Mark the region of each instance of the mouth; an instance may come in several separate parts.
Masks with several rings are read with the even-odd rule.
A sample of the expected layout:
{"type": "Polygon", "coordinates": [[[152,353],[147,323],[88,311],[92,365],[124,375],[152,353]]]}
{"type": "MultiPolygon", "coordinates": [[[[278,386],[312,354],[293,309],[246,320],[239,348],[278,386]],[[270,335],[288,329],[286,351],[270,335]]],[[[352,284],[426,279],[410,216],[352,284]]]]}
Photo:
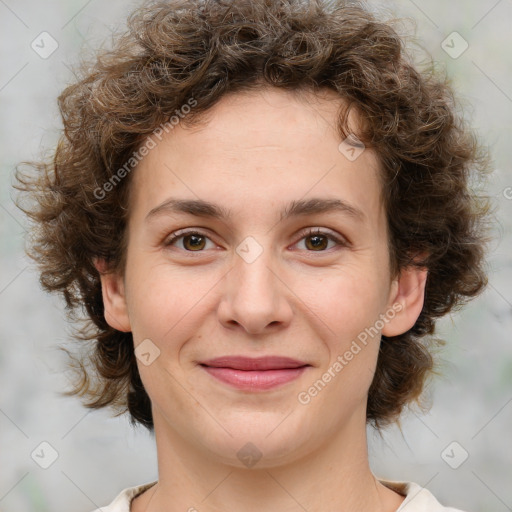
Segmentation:
{"type": "Polygon", "coordinates": [[[252,371],[280,370],[283,369],[294,369],[306,366],[310,366],[308,363],[283,356],[266,356],[258,358],[251,358],[243,356],[225,356],[201,362],[201,365],[214,368],[216,367],[229,368],[237,370],[252,371]]]}
{"type": "Polygon", "coordinates": [[[258,358],[250,358],[239,356],[229,356],[209,360],[199,364],[209,375],[224,383],[239,389],[251,391],[266,390],[280,386],[297,379],[311,365],[307,363],[286,357],[276,356],[269,356],[258,358]]]}

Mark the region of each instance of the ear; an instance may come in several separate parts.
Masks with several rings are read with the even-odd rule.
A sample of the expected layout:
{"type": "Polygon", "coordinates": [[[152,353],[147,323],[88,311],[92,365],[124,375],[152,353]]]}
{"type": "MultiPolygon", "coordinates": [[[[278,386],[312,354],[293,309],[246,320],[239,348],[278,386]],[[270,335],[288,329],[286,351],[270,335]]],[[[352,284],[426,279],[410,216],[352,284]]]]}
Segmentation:
{"type": "Polygon", "coordinates": [[[102,290],[102,295],[104,307],[104,314],[106,322],[113,328],[123,332],[130,332],[131,328],[127,308],[125,296],[124,284],[122,276],[112,272],[108,272],[105,260],[101,259],[95,259],[94,264],[100,275],[102,290]]]}
{"type": "Polygon", "coordinates": [[[424,296],[428,270],[425,268],[420,268],[413,266],[402,269],[399,275],[392,283],[390,296],[388,306],[388,310],[392,309],[396,312],[395,316],[386,323],[381,332],[384,336],[391,337],[403,334],[413,327],[422,310],[424,302],[424,296]]]}

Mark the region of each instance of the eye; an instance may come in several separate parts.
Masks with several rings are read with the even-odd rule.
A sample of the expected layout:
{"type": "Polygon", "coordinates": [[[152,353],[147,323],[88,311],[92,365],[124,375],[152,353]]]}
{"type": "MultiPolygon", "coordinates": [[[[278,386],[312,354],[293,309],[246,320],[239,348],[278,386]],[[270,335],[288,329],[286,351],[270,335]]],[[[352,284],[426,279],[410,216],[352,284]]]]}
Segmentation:
{"type": "MultiPolygon", "coordinates": [[[[305,248],[311,252],[327,252],[329,242],[333,242],[335,246],[349,246],[345,240],[338,237],[329,232],[323,231],[318,228],[309,228],[301,233],[301,241],[306,239],[305,248]]],[[[207,235],[199,231],[193,230],[187,231],[178,231],[172,234],[164,243],[166,247],[175,245],[178,240],[181,240],[182,246],[177,248],[190,252],[202,252],[206,247],[208,241],[212,242],[207,235]]]]}
{"type": "Polygon", "coordinates": [[[164,245],[167,247],[168,246],[174,245],[176,241],[181,239],[183,243],[181,249],[190,252],[200,252],[204,249],[206,244],[206,240],[210,240],[205,234],[198,231],[191,231],[179,231],[172,234],[166,241],[164,245]]]}
{"type": "Polygon", "coordinates": [[[347,242],[329,232],[325,232],[318,228],[310,228],[306,231],[301,233],[302,237],[300,241],[305,240],[306,250],[311,250],[311,252],[326,252],[329,241],[333,242],[335,246],[348,246],[347,242]]]}

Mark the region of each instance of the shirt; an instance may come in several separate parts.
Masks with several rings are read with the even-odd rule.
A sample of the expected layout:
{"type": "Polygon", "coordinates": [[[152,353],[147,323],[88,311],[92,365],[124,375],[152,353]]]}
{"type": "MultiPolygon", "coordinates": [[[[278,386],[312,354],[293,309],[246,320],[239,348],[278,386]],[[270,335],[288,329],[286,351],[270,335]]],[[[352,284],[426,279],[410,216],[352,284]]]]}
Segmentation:
{"type": "MultiPolygon", "coordinates": [[[[406,498],[395,512],[464,512],[459,509],[442,506],[428,490],[413,482],[395,482],[380,480],[381,483],[394,490],[406,498]]],[[[122,490],[112,502],[108,505],[95,510],[94,512],[130,512],[131,501],[140,494],[157,483],[155,480],[154,482],[144,484],[122,490]]]]}

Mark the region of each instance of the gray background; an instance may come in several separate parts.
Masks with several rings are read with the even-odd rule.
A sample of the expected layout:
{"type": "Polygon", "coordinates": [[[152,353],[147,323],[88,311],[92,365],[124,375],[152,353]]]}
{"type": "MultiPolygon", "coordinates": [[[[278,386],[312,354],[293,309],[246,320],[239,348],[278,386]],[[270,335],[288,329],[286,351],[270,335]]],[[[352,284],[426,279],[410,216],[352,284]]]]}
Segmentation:
{"type": "MultiPolygon", "coordinates": [[[[0,240],[0,511],[87,511],[109,503],[121,489],[157,479],[154,439],[143,430],[132,430],[125,418],[112,418],[108,411],[89,412],[74,398],[61,398],[56,393],[65,385],[64,360],[55,347],[69,340],[70,326],[66,323],[61,299],[44,294],[39,287],[37,272],[22,251],[26,221],[13,204],[12,173],[15,163],[40,156],[40,151],[55,144],[61,126],[55,98],[72,79],[71,67],[81,55],[109,40],[111,30],[123,24],[127,13],[140,2],[87,0],[0,0],[0,108],[0,240]],[[41,469],[30,456],[43,440],[52,444],[59,457],[48,469],[41,469]],[[31,43],[43,31],[50,33],[60,46],[46,59],[31,49],[31,43]]],[[[464,311],[445,318],[438,325],[438,332],[449,341],[443,352],[443,373],[427,391],[434,404],[428,415],[410,411],[403,418],[401,430],[397,427],[390,428],[381,437],[369,431],[372,466],[377,476],[398,480],[411,480],[429,488],[441,502],[473,512],[512,510],[511,470],[512,450],[512,343],[512,281],[511,248],[512,189],[511,154],[512,89],[511,40],[512,0],[436,1],[402,0],[387,3],[386,12],[412,19],[403,27],[413,42],[430,52],[441,69],[446,69],[472,123],[492,150],[495,170],[489,190],[499,208],[499,220],[489,262],[490,284],[485,293],[468,305],[464,311]],[[456,59],[443,51],[442,42],[455,30],[469,43],[469,48],[456,59]],[[440,455],[455,440],[458,444],[445,451],[452,466],[470,456],[455,470],[440,455]]],[[[454,40],[452,53],[461,48],[461,41],[454,40]]],[[[368,4],[379,10],[383,5],[375,1],[368,4]]]]}

